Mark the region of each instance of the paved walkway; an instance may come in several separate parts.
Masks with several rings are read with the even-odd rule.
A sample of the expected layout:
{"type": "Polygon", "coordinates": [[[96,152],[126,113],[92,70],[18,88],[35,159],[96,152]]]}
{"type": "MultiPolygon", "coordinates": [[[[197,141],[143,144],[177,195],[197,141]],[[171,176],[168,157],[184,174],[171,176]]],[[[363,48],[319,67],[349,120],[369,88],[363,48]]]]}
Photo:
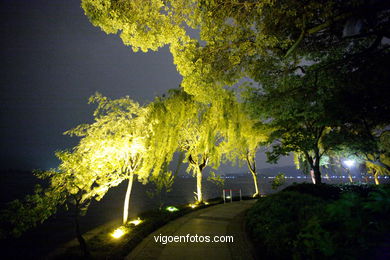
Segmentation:
{"type": "Polygon", "coordinates": [[[146,237],[125,259],[135,259],[139,260],[148,259],[183,259],[187,260],[196,259],[242,259],[249,260],[253,259],[251,246],[247,239],[243,229],[245,212],[248,209],[252,206],[255,200],[222,204],[199,210],[186,215],[175,220],[162,227],[146,237]],[[234,238],[234,243],[179,243],[168,243],[165,245],[155,241],[154,236],[159,236],[160,234],[164,236],[185,236],[188,234],[191,236],[200,235],[213,237],[226,235],[234,238]]]}

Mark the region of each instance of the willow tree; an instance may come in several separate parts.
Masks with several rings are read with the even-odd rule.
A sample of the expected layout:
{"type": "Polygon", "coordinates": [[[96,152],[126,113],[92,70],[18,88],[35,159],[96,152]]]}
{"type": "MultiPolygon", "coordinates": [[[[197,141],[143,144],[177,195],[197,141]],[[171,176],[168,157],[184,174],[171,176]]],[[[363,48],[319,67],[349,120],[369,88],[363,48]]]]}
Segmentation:
{"type": "Polygon", "coordinates": [[[148,115],[149,108],[141,106],[128,97],[112,100],[97,94],[91,98],[89,102],[96,102],[98,106],[94,113],[95,121],[91,124],[83,124],[65,133],[73,135],[82,137],[79,144],[74,149],[79,153],[84,154],[85,159],[88,160],[91,170],[91,174],[98,176],[96,183],[98,184],[90,193],[94,195],[104,195],[110,188],[118,185],[124,181],[128,182],[124,201],[123,218],[123,223],[127,223],[131,192],[134,179],[136,178],[143,183],[147,182],[150,174],[156,174],[161,168],[164,162],[164,157],[159,153],[158,146],[153,144],[152,138],[160,133],[153,131],[153,124],[149,122],[148,115]]]}
{"type": "Polygon", "coordinates": [[[244,104],[237,102],[236,98],[231,94],[229,99],[226,98],[224,101],[227,113],[225,114],[225,118],[227,125],[224,129],[224,136],[223,149],[225,152],[224,157],[235,164],[237,160],[240,166],[244,162],[245,162],[252,176],[255,189],[254,197],[260,196],[260,191],[258,185],[258,173],[256,169],[256,156],[259,149],[268,139],[271,130],[266,128],[264,125],[251,118],[245,109],[244,104]]]}
{"type": "Polygon", "coordinates": [[[197,183],[196,199],[199,204],[203,201],[202,190],[203,171],[208,165],[217,168],[219,165],[223,151],[220,144],[223,138],[221,129],[224,127],[221,120],[222,112],[221,107],[216,104],[207,104],[196,101],[193,96],[188,94],[181,89],[177,89],[170,91],[167,97],[160,99],[156,105],[164,112],[159,119],[168,122],[166,128],[169,132],[167,141],[169,144],[176,145],[176,149],[185,155],[185,159],[189,164],[188,170],[196,177],[197,183]]]}

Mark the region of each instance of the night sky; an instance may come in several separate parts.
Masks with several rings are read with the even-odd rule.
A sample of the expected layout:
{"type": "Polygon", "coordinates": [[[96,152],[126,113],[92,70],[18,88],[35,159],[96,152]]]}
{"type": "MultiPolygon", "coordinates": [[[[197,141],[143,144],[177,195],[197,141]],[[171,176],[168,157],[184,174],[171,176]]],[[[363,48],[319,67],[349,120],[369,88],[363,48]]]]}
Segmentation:
{"type": "MultiPolygon", "coordinates": [[[[172,57],[167,48],[162,49],[158,52],[133,53],[130,47],[124,46],[118,36],[107,35],[99,29],[91,25],[80,6],[80,0],[0,0],[1,41],[0,58],[0,169],[46,169],[58,166],[54,154],[56,150],[70,148],[77,143],[77,139],[62,135],[63,132],[76,126],[81,123],[91,122],[94,106],[87,103],[88,98],[97,91],[112,98],[117,98],[127,95],[141,103],[145,103],[169,89],[178,87],[181,78],[172,62],[172,57]]],[[[285,158],[279,165],[291,164],[291,158],[285,158]]],[[[257,162],[266,167],[263,158],[257,162]]],[[[229,172],[236,169],[223,167],[229,172]]]]}

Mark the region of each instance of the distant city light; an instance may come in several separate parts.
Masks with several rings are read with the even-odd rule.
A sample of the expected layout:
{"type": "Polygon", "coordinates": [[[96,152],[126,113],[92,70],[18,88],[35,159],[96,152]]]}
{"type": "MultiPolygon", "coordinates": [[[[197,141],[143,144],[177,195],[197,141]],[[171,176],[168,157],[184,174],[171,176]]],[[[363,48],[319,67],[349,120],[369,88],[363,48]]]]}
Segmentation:
{"type": "Polygon", "coordinates": [[[345,160],[344,163],[347,167],[351,167],[354,166],[355,162],[354,160],[345,160]]]}

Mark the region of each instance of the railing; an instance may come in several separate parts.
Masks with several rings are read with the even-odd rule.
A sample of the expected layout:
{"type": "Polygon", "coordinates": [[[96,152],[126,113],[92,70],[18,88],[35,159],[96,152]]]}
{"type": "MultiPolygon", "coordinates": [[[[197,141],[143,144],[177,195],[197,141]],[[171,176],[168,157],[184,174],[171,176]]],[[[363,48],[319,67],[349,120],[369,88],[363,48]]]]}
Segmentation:
{"type": "Polygon", "coordinates": [[[233,200],[232,192],[235,191],[239,191],[240,202],[242,199],[242,194],[241,189],[223,189],[223,199],[224,203],[226,203],[226,199],[230,199],[230,202],[234,201],[233,200]],[[228,191],[230,195],[226,196],[227,191],[228,191]]]}

